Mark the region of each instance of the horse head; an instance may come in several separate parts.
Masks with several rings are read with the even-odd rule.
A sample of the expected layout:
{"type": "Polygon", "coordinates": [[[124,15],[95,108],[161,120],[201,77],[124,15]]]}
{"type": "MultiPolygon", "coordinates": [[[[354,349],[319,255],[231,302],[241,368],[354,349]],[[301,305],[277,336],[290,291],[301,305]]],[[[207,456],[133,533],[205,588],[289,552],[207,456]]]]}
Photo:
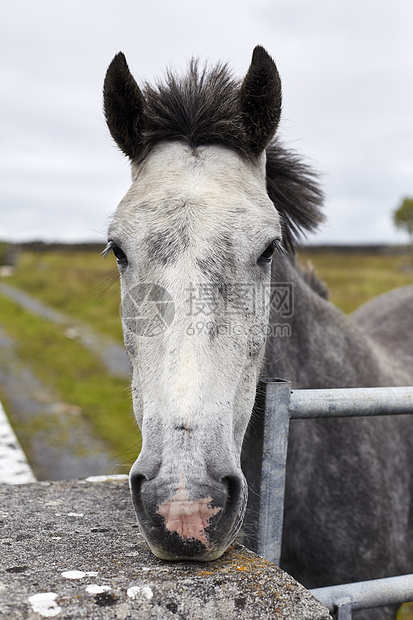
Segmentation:
{"type": "Polygon", "coordinates": [[[246,77],[240,84],[231,78],[225,66],[202,70],[192,61],[188,75],[179,80],[170,74],[166,85],[139,87],[129,71],[124,55],[119,53],[109,66],[104,87],[105,114],[112,137],[131,161],[133,183],[118,207],[108,230],[109,247],[116,255],[120,273],[124,342],[131,361],[134,412],[142,433],[142,450],[130,473],[131,494],[141,530],[155,556],[165,559],[213,560],[221,555],[234,539],[240,527],[246,507],[247,487],[240,465],[242,442],[252,411],[265,348],[269,309],[272,255],[281,242],[281,218],[266,190],[266,150],[278,126],[281,107],[281,86],[276,66],[264,49],[256,47],[246,77]]]}

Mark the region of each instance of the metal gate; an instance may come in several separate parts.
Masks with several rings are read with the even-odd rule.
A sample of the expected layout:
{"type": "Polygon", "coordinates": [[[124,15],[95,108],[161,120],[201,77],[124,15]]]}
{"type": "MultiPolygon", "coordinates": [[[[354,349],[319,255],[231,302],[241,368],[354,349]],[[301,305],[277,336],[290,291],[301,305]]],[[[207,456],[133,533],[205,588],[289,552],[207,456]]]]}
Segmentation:
{"type": "MultiPolygon", "coordinates": [[[[245,544],[261,556],[276,564],[280,561],[283,520],[287,450],[290,419],[413,414],[413,387],[357,388],[310,390],[291,390],[291,382],[279,379],[260,382],[257,394],[257,406],[264,414],[258,417],[250,427],[244,447],[243,469],[250,488],[248,507],[244,523],[246,532],[245,544]],[[257,452],[262,454],[261,462],[257,457],[257,452]]],[[[413,575],[403,576],[311,590],[314,595],[342,620],[351,620],[352,610],[383,606],[389,604],[413,601],[413,575]]]]}

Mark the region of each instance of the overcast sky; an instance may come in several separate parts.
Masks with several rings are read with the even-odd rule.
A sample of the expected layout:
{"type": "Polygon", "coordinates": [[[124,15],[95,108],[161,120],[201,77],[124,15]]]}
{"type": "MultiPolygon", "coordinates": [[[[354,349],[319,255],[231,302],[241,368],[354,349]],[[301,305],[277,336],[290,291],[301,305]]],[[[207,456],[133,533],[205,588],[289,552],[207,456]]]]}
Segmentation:
{"type": "Polygon", "coordinates": [[[303,155],[305,160],[322,173],[327,222],[320,231],[309,238],[310,243],[408,242],[407,234],[394,230],[391,214],[404,196],[413,194],[413,0],[208,0],[202,3],[186,0],[35,0],[1,0],[0,29],[0,239],[23,240],[105,241],[105,232],[111,214],[129,186],[129,164],[111,140],[102,115],[101,91],[107,64],[122,49],[137,80],[161,76],[167,65],[182,69],[192,54],[212,62],[226,60],[240,78],[248,68],[253,47],[261,43],[275,59],[283,82],[284,103],[280,134],[284,143],[303,155]]]}

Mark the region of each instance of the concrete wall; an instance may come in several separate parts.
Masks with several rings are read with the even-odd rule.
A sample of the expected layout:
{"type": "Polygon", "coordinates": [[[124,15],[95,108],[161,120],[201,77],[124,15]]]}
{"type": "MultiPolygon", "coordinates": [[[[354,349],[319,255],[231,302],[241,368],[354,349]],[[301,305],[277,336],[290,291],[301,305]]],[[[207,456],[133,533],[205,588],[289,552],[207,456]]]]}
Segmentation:
{"type": "Polygon", "coordinates": [[[0,618],[17,620],[24,619],[36,620],[44,617],[133,620],[154,618],[171,619],[183,618],[213,620],[220,618],[227,620],[257,619],[320,620],[330,618],[327,610],[300,585],[278,568],[238,545],[233,546],[220,560],[208,563],[183,562],[173,563],[160,561],[151,554],[138,530],[130,499],[127,479],[122,476],[116,478],[98,477],[74,481],[33,483],[19,486],[0,484],[0,618]]]}

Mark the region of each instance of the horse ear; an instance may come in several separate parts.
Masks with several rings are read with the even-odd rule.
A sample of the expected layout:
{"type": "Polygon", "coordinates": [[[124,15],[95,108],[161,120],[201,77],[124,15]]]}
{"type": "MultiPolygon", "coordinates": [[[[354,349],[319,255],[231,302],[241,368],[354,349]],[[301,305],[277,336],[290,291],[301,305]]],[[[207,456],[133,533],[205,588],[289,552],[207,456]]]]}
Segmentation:
{"type": "Polygon", "coordinates": [[[248,137],[251,151],[258,156],[268,145],[274,135],[280,119],[281,109],[281,81],[275,63],[262,46],[255,46],[250,67],[241,86],[240,95],[241,108],[248,137]]]}
{"type": "Polygon", "coordinates": [[[132,159],[138,156],[141,150],[141,138],[145,122],[144,105],[144,98],[135,80],[129,70],[124,54],[120,52],[114,58],[108,68],[105,79],[103,92],[104,96],[104,111],[108,127],[113,138],[123,152],[132,159]]]}

